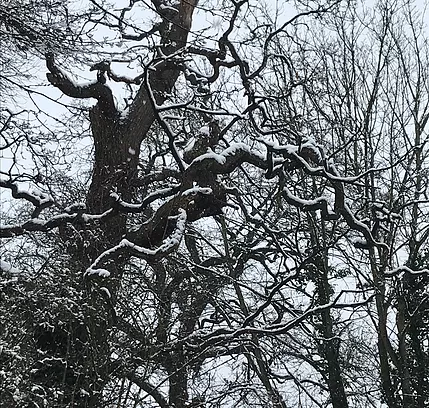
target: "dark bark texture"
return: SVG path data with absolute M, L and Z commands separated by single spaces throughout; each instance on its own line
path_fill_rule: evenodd
M 47 54 L 48 80 L 68 96 L 76 98 L 96 98 L 97 104 L 90 110 L 90 120 L 95 153 L 92 177 L 86 201 L 88 213 L 100 214 L 112 207 L 113 199 L 110 193 L 115 193 L 123 200 L 132 202 L 134 192 L 133 181 L 136 177 L 141 144 L 156 119 L 152 97 L 158 105 L 162 104 L 172 89 L 180 72 L 169 57 L 186 44 L 196 0 L 181 0 L 178 12 L 165 30 L 161 52 L 164 56 L 147 75 L 125 117 L 121 117 L 115 106 L 111 90 L 99 77 L 97 82 L 84 86 L 75 85 L 64 72 L 57 66 L 52 52 Z M 110 364 L 109 333 L 114 323 L 113 308 L 127 256 L 117 256 L 110 265 L 111 279 L 102 285 L 109 290 L 110 298 L 107 302 L 97 289 L 99 285 L 95 280 L 86 278 L 80 286 L 85 303 L 82 312 L 85 317 L 85 325 L 71 322 L 71 328 L 63 333 L 52 332 L 47 340 L 48 331 L 35 334 L 35 338 L 43 344 L 47 354 L 60 356 L 67 364 L 59 367 L 57 375 L 48 376 L 54 388 L 63 389 L 63 396 L 58 406 L 73 407 L 99 407 L 102 390 L 109 378 L 112 368 Z M 126 233 L 127 214 L 116 212 L 101 222 L 97 238 L 88 245 L 71 251 L 71 258 L 76 261 L 73 267 L 83 271 L 105 250 L 118 244 Z M 171 369 L 173 373 L 170 396 L 171 404 L 182 408 L 186 401 L 186 378 L 172 364 Z M 153 245 L 159 244 L 165 235 L 170 208 L 160 227 L 143 229 L 141 241 Z M 163 19 L 162 3 L 154 0 L 154 4 Z M 72 348 L 73 354 L 67 353 Z M 42 379 L 43 372 L 39 372 Z

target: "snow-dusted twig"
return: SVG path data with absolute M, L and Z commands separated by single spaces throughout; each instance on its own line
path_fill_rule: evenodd
M 0 238 L 10 238 L 21 235 L 31 231 L 45 232 L 66 224 L 67 223 L 88 223 L 102 220 L 110 217 L 113 213 L 113 209 L 109 209 L 100 214 L 87 214 L 78 210 L 68 214 L 67 212 L 56 215 L 47 219 L 42 219 L 38 217 L 34 217 L 21 224 L 5 224 L 0 225 Z
M 429 269 L 425 268 L 417 270 L 413 270 L 408 267 L 404 265 L 399 267 L 398 267 L 386 272 L 384 275 L 388 277 L 399 276 L 401 276 L 405 274 L 416 275 L 422 275 L 426 274 L 429 275 Z
M 30 190 L 24 189 L 17 184 L 17 183 L 10 180 L 0 180 L 0 188 L 6 188 L 11 190 L 12 197 L 19 199 L 25 199 L 31 203 L 36 207 L 31 217 L 35 218 L 45 209 L 53 205 L 54 201 L 50 195 L 40 192 L 34 189 Z
M 187 216 L 185 210 L 179 208 L 178 215 L 170 216 L 170 220 L 176 220 L 176 224 L 173 231 L 163 242 L 159 247 L 152 249 L 140 246 L 126 238 L 122 239 L 117 245 L 103 252 L 91 265 L 86 271 L 87 276 L 97 275 L 101 277 L 109 277 L 111 272 L 99 266 L 105 261 L 110 258 L 115 256 L 120 253 L 126 252 L 136 257 L 153 261 L 164 257 L 168 255 L 178 248 L 185 230 Z

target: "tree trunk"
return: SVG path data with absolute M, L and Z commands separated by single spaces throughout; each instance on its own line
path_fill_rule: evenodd
M 376 297 L 375 297 L 378 322 L 378 339 L 377 344 L 380 363 L 380 374 L 382 390 L 384 395 L 385 401 L 389 408 L 399 408 L 399 404 L 395 394 L 395 389 L 392 382 L 391 361 L 396 365 L 396 357 L 392 348 L 387 331 L 387 306 L 385 303 L 385 292 L 386 292 L 384 279 L 382 269 L 377 261 L 373 248 L 370 248 L 369 253 L 371 265 L 371 270 L 374 282 L 374 287 L 376 291 Z
M 341 368 L 339 362 L 339 357 L 340 339 L 335 336 L 333 328 L 333 321 L 330 310 L 326 309 L 321 312 L 321 323 L 319 329 L 322 335 L 321 353 L 327 364 L 327 378 L 331 401 L 333 408 L 347 408 L 348 404 L 343 382 L 341 375 Z M 326 268 L 323 266 L 317 271 L 320 275 L 316 285 L 316 289 L 320 305 L 327 304 L 330 302 L 330 294 L 331 288 L 329 284 Z
M 322 311 L 320 316 L 321 322 L 318 328 L 322 338 L 322 342 L 320 345 L 320 352 L 327 365 L 326 373 L 332 406 L 334 408 L 348 408 L 348 403 L 341 372 L 341 368 L 339 360 L 340 339 L 335 336 L 334 329 L 334 323 L 332 318 L 330 309 L 326 309 Z M 322 221 L 321 233 L 315 229 L 318 227 L 315 224 L 311 229 L 311 240 L 313 248 L 317 248 L 317 252 L 314 256 L 312 264 L 318 304 L 325 305 L 331 303 L 331 295 L 332 289 L 329 283 L 329 277 L 328 254 L 326 247 L 320 240 L 324 241 L 326 234 L 324 222 Z M 312 220 L 310 215 L 308 218 L 311 226 Z
M 175 65 L 166 59 L 158 63 L 156 69 L 148 74 L 126 116 L 122 117 L 116 109 L 111 91 L 104 83 L 97 83 L 83 87 L 76 85 L 56 65 L 52 54 L 47 54 L 47 65 L 50 72 L 47 76 L 51 83 L 69 96 L 79 98 L 96 98 L 99 102 L 90 110 L 90 120 L 95 152 L 92 178 L 86 201 L 87 209 L 94 214 L 100 214 L 111 208 L 115 199 L 109 196 L 114 193 L 124 200 L 129 202 L 133 197 L 133 180 L 137 175 L 137 171 L 141 144 L 156 118 L 151 94 L 159 105 L 163 103 L 175 84 L 180 72 Z M 103 388 L 109 380 L 110 366 L 109 334 L 114 325 L 114 313 L 115 301 L 124 269 L 126 256 L 122 255 L 112 259 L 109 265 L 110 279 L 89 278 L 84 282 L 75 282 L 85 303 L 82 308 L 85 324 L 77 320 L 72 323 L 73 329 L 68 332 L 61 354 L 67 362 L 64 368 L 64 375 L 52 380 L 59 382 L 55 387 L 64 389 L 64 395 L 58 407 L 100 407 Z M 81 245 L 71 251 L 71 260 L 70 269 L 76 269 L 84 272 L 101 253 L 119 243 L 126 233 L 126 224 L 127 218 L 125 214 L 117 213 L 100 223 L 99 230 L 87 234 L 85 245 Z M 190 29 L 196 0 L 182 0 L 177 7 L 179 11 L 173 20 L 164 25 L 166 31 L 160 33 L 163 38 L 162 55 L 169 56 L 184 46 Z M 81 351 L 71 355 L 67 352 L 67 344 L 82 344 Z M 162 2 L 154 1 L 154 6 L 164 20 Z M 146 242 L 157 242 L 159 238 L 144 237 Z M 72 239 L 65 232 L 62 237 L 66 240 Z M 71 377 L 69 383 L 62 380 L 67 377 Z M 185 394 L 177 400 L 183 399 L 185 405 Z M 108 298 L 103 293 L 109 293 Z

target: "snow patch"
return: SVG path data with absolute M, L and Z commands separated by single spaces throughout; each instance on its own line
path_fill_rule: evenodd
M 182 196 L 184 196 L 198 194 L 198 193 L 207 195 L 212 194 L 212 189 L 207 187 L 202 187 L 196 186 L 194 187 L 184 191 L 182 194 Z
M 210 130 L 208 126 L 204 126 L 199 129 L 199 134 L 203 135 L 204 136 L 209 136 L 210 134 Z
M 186 144 L 184 148 L 184 152 L 188 152 L 192 150 L 195 144 L 196 139 L 193 137 L 191 137 L 187 144 Z
M 109 289 L 105 287 L 101 287 L 100 290 L 101 291 L 102 291 L 106 294 L 109 299 L 111 298 L 111 295 L 109 290 L 107 290 Z
M 160 9 L 165 11 L 167 10 L 171 11 L 176 14 L 179 12 L 178 9 L 168 5 L 162 4 L 160 5 Z
M 198 156 L 195 160 L 194 158 L 193 162 L 197 162 L 202 161 L 206 159 L 212 159 L 216 161 L 220 164 L 222 165 L 226 163 L 226 157 L 222 154 L 218 154 L 214 152 L 213 152 L 211 148 L 208 148 L 207 151 L 209 151 L 205 154 Z
M 5 261 L 1 260 L 0 261 L 0 270 L 3 272 L 8 273 L 14 275 L 20 274 L 20 270 L 17 270 L 19 269 L 13 267 L 12 265 Z
M 88 275 L 97 275 L 102 278 L 106 278 L 110 277 L 110 273 L 108 270 L 99 268 L 100 269 L 92 269 L 88 270 Z

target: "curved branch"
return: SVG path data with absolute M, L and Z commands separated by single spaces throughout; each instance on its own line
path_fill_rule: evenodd
M 139 387 L 154 399 L 158 405 L 162 408 L 170 408 L 170 405 L 160 392 L 155 387 L 145 380 L 138 377 L 135 373 L 129 372 L 126 375 L 127 379 Z
M 345 202 L 344 183 L 351 180 L 341 178 L 334 164 L 331 160 L 326 160 L 322 147 L 310 141 L 306 142 L 299 147 L 291 145 L 281 146 L 275 145 L 269 142 L 261 140 L 266 146 L 268 151 L 276 152 L 292 162 L 292 169 L 301 168 L 309 175 L 316 176 L 320 176 L 330 181 L 334 189 L 335 194 L 334 213 L 328 209 L 328 202 L 326 198 L 321 197 L 311 200 L 304 200 L 294 195 L 286 188 L 282 194 L 286 201 L 291 204 L 306 211 L 321 210 L 322 215 L 325 219 L 336 220 L 341 215 L 351 229 L 362 233 L 368 245 L 378 246 L 388 252 L 388 246 L 382 242 L 378 242 L 373 236 L 371 231 L 367 225 L 357 219 Z M 317 166 L 313 167 L 310 162 Z
M 76 83 L 64 72 L 56 65 L 53 53 L 49 52 L 46 55 L 46 65 L 50 72 L 46 74 L 48 80 L 51 84 L 59 89 L 66 95 L 70 97 L 82 99 L 93 98 L 97 99 L 101 111 L 107 116 L 116 116 L 118 112 L 115 105 L 111 89 L 106 85 L 100 82 L 94 82 L 84 85 L 80 85 Z
M 187 218 L 186 211 L 179 207 L 178 211 L 178 215 L 167 217 L 171 220 L 176 220 L 175 226 L 172 232 L 163 242 L 159 247 L 152 249 L 141 246 L 125 238 L 120 241 L 119 244 L 103 252 L 90 266 L 86 271 L 86 276 L 90 276 L 97 275 L 101 277 L 106 277 L 110 276 L 110 272 L 105 269 L 99 267 L 106 259 L 114 257 L 119 254 L 123 253 L 127 253 L 142 259 L 156 261 L 165 257 L 177 249 L 184 234 Z
M 66 224 L 69 223 L 76 223 L 83 224 L 103 220 L 111 217 L 114 213 L 113 209 L 109 209 L 101 214 L 96 215 L 92 214 L 86 214 L 79 211 L 75 213 L 71 214 L 64 213 L 54 216 L 47 220 L 45 220 L 35 217 L 20 225 L 0 225 L 0 238 L 11 238 L 17 236 L 23 235 L 29 232 L 46 232 Z
M 52 197 L 42 193 L 26 191 L 27 190 L 21 190 L 18 185 L 10 181 L 0 180 L 0 187 L 10 189 L 13 198 L 24 199 L 28 201 L 33 204 L 36 208 L 33 213 L 31 217 L 35 218 L 45 209 L 54 204 Z
M 208 153 L 201 155 L 194 159 L 185 172 L 184 178 L 193 177 L 203 171 L 207 171 L 216 174 L 225 174 L 230 173 L 242 164 L 246 162 L 264 170 L 268 169 L 268 163 L 263 156 L 252 152 L 249 146 L 243 143 L 233 143 L 219 155 L 208 148 Z

